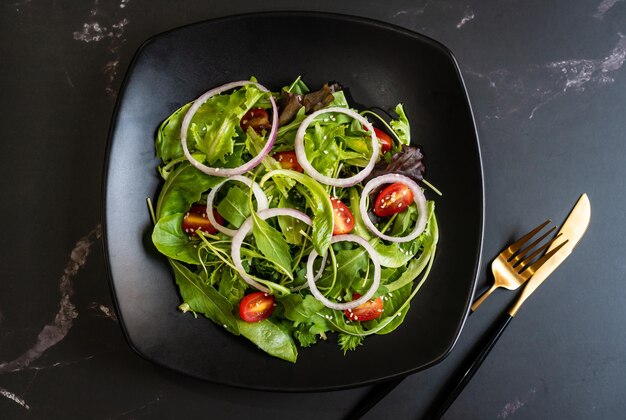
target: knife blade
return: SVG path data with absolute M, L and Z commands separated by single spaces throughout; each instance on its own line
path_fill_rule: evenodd
M 591 206 L 587 194 L 582 194 L 566 219 L 557 235 L 560 235 L 561 241 L 554 241 L 545 253 L 547 254 L 558 246 L 562 247 L 540 267 L 533 275 L 512 307 L 507 311 L 511 317 L 515 316 L 517 312 L 525 301 L 549 276 L 571 253 L 576 245 L 584 235 L 590 222 L 591 214 Z M 568 241 L 562 246 L 564 240 Z

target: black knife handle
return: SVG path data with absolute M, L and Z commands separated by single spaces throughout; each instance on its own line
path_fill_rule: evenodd
M 439 405 L 434 405 L 435 409 L 431 409 L 432 414 L 426 417 L 431 420 L 437 420 L 441 419 L 452 404 L 478 370 L 512 319 L 512 316 L 505 312 L 492 328 L 491 332 L 478 344 L 462 364 L 460 368 L 446 387 L 443 393 L 446 397 L 444 401 Z

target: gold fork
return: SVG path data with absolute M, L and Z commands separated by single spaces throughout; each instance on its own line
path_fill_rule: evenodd
M 528 242 L 546 226 L 550 223 L 550 219 L 546 221 L 522 237 L 499 254 L 492 263 L 491 267 L 495 280 L 493 285 L 479 298 L 471 305 L 471 310 L 475 311 L 493 291 L 500 287 L 512 290 L 516 289 L 527 281 L 542 264 L 546 261 L 564 245 L 563 243 L 540 258 L 536 261 L 532 262 L 540 253 L 546 250 L 560 235 L 555 236 L 546 243 L 528 255 L 529 252 L 555 230 L 557 226 L 554 226 L 541 236 L 523 249 L 521 248 Z

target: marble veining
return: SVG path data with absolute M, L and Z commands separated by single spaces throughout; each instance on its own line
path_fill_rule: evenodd
M 603 0 L 597 7 L 596 13 L 592 16 L 600 20 L 604 19 L 605 14 L 618 2 L 619 2 L 624 0 Z
M 530 390 L 522 397 L 517 397 L 511 401 L 506 403 L 496 418 L 500 419 L 505 419 L 513 415 L 520 409 L 526 405 L 529 402 L 533 400 L 537 392 L 538 391 L 534 388 Z
M 539 109 L 569 91 L 578 92 L 585 91 L 586 87 L 607 85 L 615 82 L 616 72 L 622 68 L 626 59 L 626 36 L 618 32 L 616 44 L 610 52 L 601 58 L 583 59 L 574 59 L 554 61 L 539 65 L 535 64 L 524 68 L 516 69 L 498 69 L 485 73 L 468 70 L 467 74 L 488 82 L 489 88 L 493 90 L 497 99 L 496 107 L 492 115 L 488 115 L 486 119 L 498 119 L 517 112 L 528 112 L 528 118 L 532 119 Z
M 465 15 L 463 17 L 456 26 L 458 30 L 459 29 L 462 28 L 465 24 L 469 22 L 475 18 L 475 14 L 472 10 L 468 8 L 466 11 Z
M 115 85 L 115 81 L 119 70 L 120 54 L 120 48 L 127 41 L 123 36 L 130 19 L 123 17 L 114 20 L 109 13 L 100 11 L 100 7 L 99 0 L 95 0 L 92 8 L 90 11 L 90 19 L 82 24 L 82 27 L 78 30 L 73 32 L 73 39 L 79 41 L 87 43 L 97 43 L 108 38 L 109 41 L 106 49 L 111 58 L 103 67 L 106 84 L 105 91 L 111 96 L 116 96 L 117 92 Z M 131 0 L 121 0 L 117 5 L 120 9 L 125 9 Z M 107 21 L 99 21 L 95 18 L 102 18 Z
M 97 225 L 92 231 L 78 240 L 75 246 L 70 253 L 70 257 L 59 283 L 59 289 L 61 296 L 59 304 L 59 309 L 52 323 L 45 325 L 39 334 L 33 347 L 29 349 L 12 361 L 0 363 L 0 373 L 15 372 L 26 368 L 43 354 L 48 349 L 63 340 L 71 328 L 75 319 L 78 315 L 78 310 L 70 300 L 74 293 L 73 286 L 73 279 L 85 264 L 95 241 L 101 237 L 101 225 Z
M 1 387 L 0 388 L 0 395 L 9 399 L 20 405 L 26 409 L 27 410 L 31 409 L 30 408 L 29 406 L 23 398 L 21 398 L 12 392 L 8 391 L 8 390 Z

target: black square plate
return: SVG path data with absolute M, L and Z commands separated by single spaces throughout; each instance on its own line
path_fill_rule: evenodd
M 481 249 L 483 226 L 483 184 L 479 147 L 471 109 L 459 69 L 450 51 L 436 41 L 401 28 L 366 19 L 331 14 L 282 12 L 235 16 L 195 24 L 154 36 L 139 49 L 125 79 L 112 123 L 104 189 L 105 238 L 113 292 L 123 327 L 130 345 L 144 358 L 183 373 L 218 383 L 257 389 L 289 391 L 330 390 L 372 383 L 423 369 L 442 360 L 450 352 L 462 328 L 474 290 Z M 268 356 L 246 340 L 229 334 L 208 320 L 177 311 L 180 300 L 170 268 L 150 243 L 151 223 L 145 199 L 156 196 L 160 186 L 153 144 L 157 126 L 176 109 L 209 89 L 230 81 L 246 79 L 253 75 L 268 88 L 276 91 L 299 75 L 313 88 L 333 79 L 343 83 L 356 103 L 390 109 L 400 102 L 404 103 L 412 126 L 412 138 L 424 147 L 427 179 L 444 193 L 443 197 L 429 196 L 435 199 L 440 231 L 440 244 L 431 275 L 414 300 L 404 324 L 390 335 L 370 337 L 358 350 L 344 355 L 334 343 L 321 343 L 300 351 L 296 365 Z

